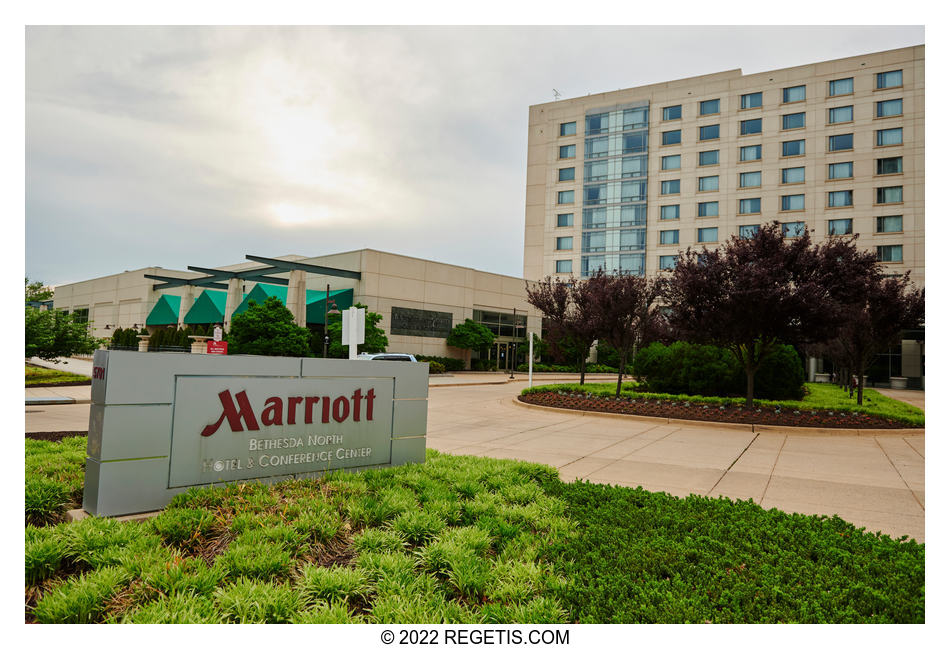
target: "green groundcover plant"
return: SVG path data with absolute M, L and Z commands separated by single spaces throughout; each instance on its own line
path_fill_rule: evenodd
M 445 455 L 429 450 L 426 463 L 267 485 L 256 483 L 192 490 L 180 495 L 159 515 L 140 523 L 98 518 L 25 528 L 26 619 L 44 623 L 354 623 L 773 622 L 923 622 L 924 545 L 864 532 L 837 518 L 791 515 L 744 502 L 698 497 L 682 498 L 619 487 L 561 482 L 551 467 L 509 460 Z M 81 483 L 82 465 L 69 458 L 76 446 L 43 442 L 62 452 L 61 472 L 69 484 Z M 52 473 L 55 451 L 43 446 L 28 462 L 27 476 L 37 472 L 36 456 L 46 454 L 46 473 Z
M 25 383 L 27 387 L 34 386 L 39 386 L 52 383 L 77 382 L 90 383 L 91 381 L 90 377 L 75 374 L 59 370 L 26 365 L 25 368 Z

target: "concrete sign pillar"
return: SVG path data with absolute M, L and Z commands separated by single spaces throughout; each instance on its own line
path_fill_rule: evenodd
M 289 277 L 287 297 L 287 301 L 286 305 L 293 315 L 295 324 L 302 327 L 306 327 L 306 272 L 302 270 L 292 270 Z
M 230 331 L 231 320 L 233 313 L 243 300 L 242 279 L 235 277 L 228 279 L 228 287 L 224 317 L 224 331 Z
M 184 319 L 194 302 L 194 285 L 186 285 L 180 304 L 177 324 L 179 329 L 183 329 L 185 326 Z

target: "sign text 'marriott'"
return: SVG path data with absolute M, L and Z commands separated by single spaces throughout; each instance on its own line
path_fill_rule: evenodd
M 206 437 L 215 433 L 225 419 L 233 432 L 260 430 L 261 426 L 284 426 L 285 414 L 287 425 L 298 424 L 298 413 L 302 410 L 304 424 L 314 423 L 315 410 L 319 410 L 320 422 L 326 424 L 332 420 L 340 424 L 350 418 L 355 422 L 361 421 L 362 406 L 365 401 L 365 417 L 367 421 L 373 421 L 374 389 L 369 389 L 364 395 L 362 389 L 358 388 L 353 392 L 352 397 L 340 396 L 333 398 L 329 396 L 298 396 L 285 398 L 274 396 L 266 399 L 264 408 L 260 415 L 260 424 L 244 389 L 232 396 L 230 390 L 224 390 L 218 394 L 223 410 L 217 421 L 206 426 L 201 432 L 201 436 Z

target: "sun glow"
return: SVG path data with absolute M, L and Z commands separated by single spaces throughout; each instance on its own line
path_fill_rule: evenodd
M 319 205 L 305 205 L 282 202 L 270 206 L 270 210 L 280 225 L 288 226 L 311 225 L 319 225 L 324 224 L 330 221 L 331 215 L 329 211 L 326 207 Z

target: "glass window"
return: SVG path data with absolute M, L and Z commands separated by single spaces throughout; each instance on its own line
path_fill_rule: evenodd
M 606 248 L 606 232 L 586 232 L 582 234 L 582 252 L 603 252 Z
M 881 233 L 903 232 L 901 215 L 895 215 L 893 216 L 880 216 L 876 218 L 876 232 Z
M 585 229 L 589 229 L 606 228 L 606 208 L 602 207 L 597 208 L 585 208 L 583 211 L 583 220 L 582 227 Z
M 877 73 L 877 83 L 876 87 L 879 89 L 902 86 L 902 70 Z
M 622 158 L 622 167 L 621 174 L 623 178 L 627 178 L 647 175 L 647 167 L 648 163 L 647 156 L 643 155 L 641 156 L 627 156 Z
M 682 115 L 681 105 L 674 106 L 666 107 L 663 110 L 663 120 L 671 120 L 680 119 Z
M 795 167 L 793 168 L 788 168 L 782 169 L 782 184 L 796 184 L 805 182 L 805 167 Z
M 890 129 L 876 130 L 876 142 L 877 146 L 885 146 L 902 144 L 902 128 L 894 128 Z
M 902 262 L 902 245 L 887 245 L 883 246 L 877 246 L 877 260 L 880 262 Z
M 762 156 L 762 145 L 751 145 L 740 147 L 740 160 L 744 161 L 761 160 Z
M 828 96 L 848 95 L 853 93 L 853 77 L 842 79 L 829 81 Z
M 661 270 L 674 269 L 678 258 L 678 255 L 665 255 L 659 257 L 659 269 Z
M 557 215 L 557 227 L 573 227 L 573 213 L 563 213 Z
M 739 237 L 745 239 L 754 238 L 760 229 L 760 225 L 743 225 L 739 227 Z
M 680 193 L 680 179 L 674 180 L 661 181 L 661 194 L 676 194 Z
M 719 216 L 719 205 L 718 201 L 713 201 L 711 202 L 702 202 L 698 203 L 698 216 L 702 217 Z
M 582 277 L 587 277 L 593 274 L 598 270 L 606 270 L 605 265 L 605 257 L 602 255 L 594 255 L 590 256 L 583 256 L 581 260 L 581 273 Z
M 697 242 L 701 243 L 712 242 L 716 242 L 718 239 L 718 227 L 710 227 L 706 228 L 697 228 Z
M 698 180 L 698 192 L 709 191 L 717 191 L 719 188 L 719 176 L 714 176 L 700 177 Z
M 741 199 L 739 202 L 739 214 L 754 214 L 761 213 L 761 198 L 753 198 L 749 199 Z
M 903 201 L 902 194 L 902 186 L 894 186 L 892 187 L 884 187 L 876 189 L 876 204 L 898 203 Z
M 607 180 L 609 166 L 607 160 L 598 160 L 600 161 L 589 162 L 585 162 L 585 173 L 584 178 L 585 182 L 604 180 Z
M 572 260 L 556 260 L 556 273 L 572 273 Z
M 849 219 L 836 219 L 828 221 L 828 235 L 832 236 L 841 235 L 849 235 L 853 233 L 852 219 L 848 218 Z
M 744 120 L 740 122 L 740 135 L 757 134 L 762 132 L 762 118 L 755 118 L 757 119 Z
M 844 190 L 838 191 L 828 192 L 828 198 L 827 207 L 845 207 L 853 205 L 853 190 Z
M 746 109 L 760 107 L 762 106 L 762 92 L 758 92 L 747 94 L 741 96 L 741 108 Z
M 623 110 L 623 130 L 627 130 L 635 128 L 645 128 L 648 124 L 648 107 L 640 107 Z
M 805 140 L 797 140 L 793 141 L 782 142 L 782 155 L 786 157 L 791 156 L 804 155 L 805 151 Z
M 563 168 L 559 169 L 558 176 L 558 181 L 570 181 L 575 179 L 575 168 L 571 167 L 572 168 Z
M 631 274 L 643 276 L 644 272 L 645 255 L 642 253 L 638 254 L 623 254 L 619 256 L 619 263 L 618 272 L 622 274 Z
M 756 171 L 754 172 L 750 172 L 740 173 L 739 178 L 739 187 L 761 187 L 761 171 Z
M 558 204 L 570 204 L 574 202 L 574 190 L 567 190 L 565 191 L 559 191 L 557 196 L 557 200 Z
M 603 136 L 601 137 L 589 138 L 585 140 L 585 158 L 593 158 L 606 156 L 608 153 L 608 143 L 609 141 L 607 136 Z
M 720 100 L 718 99 L 706 100 L 700 102 L 700 115 L 708 115 L 720 113 Z
M 902 98 L 876 102 L 876 117 L 886 117 L 902 115 Z
M 560 136 L 570 136 L 576 134 L 576 122 L 570 122 L 566 123 L 560 123 Z
M 792 87 L 783 89 L 783 102 L 788 103 L 800 101 L 804 101 L 806 97 L 806 89 L 805 85 Z
M 803 236 L 806 230 L 804 222 L 790 222 L 786 223 L 782 223 L 782 237 L 798 237 Z
M 675 155 L 663 156 L 661 160 L 661 170 L 676 170 L 681 168 L 681 156 L 679 154 Z
M 828 151 L 832 152 L 834 151 L 849 150 L 853 149 L 853 134 L 849 133 L 849 134 L 834 135 L 828 137 Z
M 556 241 L 556 250 L 573 250 L 573 237 L 558 237 Z
M 576 145 L 573 144 L 569 145 L 564 145 L 559 147 L 559 159 L 573 158 L 575 157 Z
M 621 202 L 641 201 L 646 199 L 646 180 L 640 181 L 626 181 L 621 183 Z
M 853 107 L 852 105 L 834 108 L 830 108 L 828 111 L 828 123 L 832 124 L 835 123 L 849 122 L 853 121 Z
M 805 209 L 804 203 L 805 195 L 803 194 L 796 195 L 786 195 L 781 197 L 781 207 L 782 211 L 797 211 Z
M 627 205 L 621 206 L 620 225 L 625 226 L 633 225 L 642 226 L 646 224 L 646 204 L 639 205 Z
M 595 134 L 606 133 L 608 130 L 609 113 L 602 113 L 595 115 L 588 115 L 586 118 L 586 131 L 588 135 Z
M 805 115 L 804 111 L 799 113 L 789 114 L 782 116 L 782 129 L 785 130 L 799 128 L 803 128 L 805 125 Z
M 664 145 L 679 144 L 681 141 L 681 130 L 674 130 L 672 131 L 667 131 L 662 133 L 662 144 Z
M 699 153 L 699 166 L 715 165 L 719 163 L 719 150 L 714 150 L 712 151 L 705 151 Z
M 876 159 L 876 170 L 878 175 L 895 174 L 902 173 L 902 157 L 888 157 L 890 158 Z
M 679 219 L 680 215 L 680 207 L 677 203 L 677 205 L 666 205 L 660 207 L 660 220 L 674 220 Z
M 607 186 L 606 184 L 600 184 L 596 185 L 586 185 L 584 188 L 584 201 L 585 205 L 591 205 L 602 204 L 606 202 Z
M 701 140 L 718 139 L 720 136 L 719 127 L 718 123 L 714 125 L 702 126 L 699 130 L 699 139 Z
M 849 161 L 849 162 L 834 163 L 828 165 L 828 179 L 834 179 L 853 178 L 853 162 Z
M 660 238 L 660 244 L 679 244 L 679 230 L 661 230 L 659 234 Z
M 642 153 L 647 151 L 648 145 L 648 135 L 646 131 L 631 133 L 623 135 L 623 146 L 622 153 L 624 154 L 635 153 Z
M 78 323 L 89 323 L 89 308 L 78 308 L 71 311 L 74 317 L 74 321 Z
M 639 250 L 645 249 L 645 228 L 636 228 L 634 229 L 620 230 L 620 251 Z

